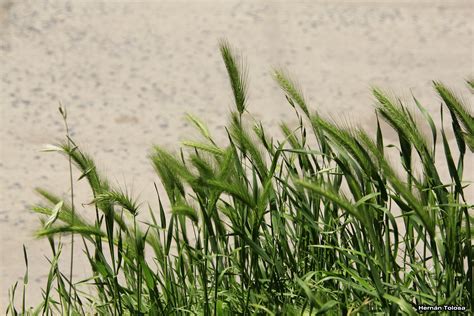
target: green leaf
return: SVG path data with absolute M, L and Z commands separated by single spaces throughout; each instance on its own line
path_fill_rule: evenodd
M 179 204 L 172 207 L 172 210 L 173 214 L 180 215 L 182 215 L 191 219 L 194 223 L 198 223 L 199 219 L 197 214 L 195 210 L 190 206 L 186 204 L 182 203 L 184 204 Z
M 394 296 L 388 294 L 384 294 L 383 297 L 388 300 L 398 305 L 402 311 L 409 315 L 416 316 L 417 314 L 414 310 L 412 306 L 407 302 L 404 299 L 398 298 Z
M 48 219 L 44 225 L 44 228 L 48 228 L 57 220 L 59 216 L 59 212 L 61 211 L 63 205 L 63 201 L 59 201 L 54 207 L 52 211 L 52 214 Z

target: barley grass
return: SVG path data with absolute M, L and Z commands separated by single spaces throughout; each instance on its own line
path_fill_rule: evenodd
M 226 41 L 222 41 L 220 48 L 235 100 L 235 110 L 226 129 L 227 146 L 219 146 L 203 122 L 192 116 L 187 117 L 202 136 L 203 142 L 187 141 L 179 155 L 169 152 L 158 146 L 153 147 L 149 157 L 167 195 L 161 196 L 155 183 L 159 208 L 155 209 L 145 203 L 139 204 L 126 189 L 112 186 L 101 174 L 94 162 L 68 134 L 65 142 L 46 148 L 63 154 L 82 174 L 79 181 L 87 181 L 91 191 L 90 211 L 95 214 L 95 220 L 90 222 L 75 212 L 72 181 L 70 199 L 64 199 L 53 193 L 38 188 L 46 203 L 33 207 L 44 223 L 37 235 L 48 239 L 51 246 L 50 272 L 40 305 L 27 310 L 28 259 L 24 250 L 26 269 L 20 309 L 14 302 L 18 284 L 12 286 L 7 314 L 50 315 L 62 314 L 135 315 L 225 315 L 402 314 L 415 315 L 415 305 L 457 305 L 472 309 L 473 220 L 472 205 L 465 194 L 470 166 L 464 165 L 465 157 L 474 151 L 474 119 L 467 106 L 449 89 L 440 82 L 433 82 L 434 89 L 442 102 L 442 118 L 438 128 L 430 115 L 417 99 L 412 99 L 420 112 L 415 114 L 399 100 L 392 99 L 380 89 L 372 90 L 376 101 L 377 131 L 373 137 L 359 127 L 347 127 L 326 119 L 313 111 L 292 79 L 283 71 L 275 70 L 275 78 L 288 102 L 295 110 L 299 123 L 296 127 L 281 123 L 284 139 L 273 139 L 258 121 L 251 129 L 243 114 L 247 111 L 246 67 Z M 73 256 L 69 272 L 61 271 L 57 261 L 63 255 L 61 236 L 67 234 L 81 238 L 83 252 L 90 264 L 91 274 L 87 280 L 72 279 Z M 388 123 L 398 136 L 399 144 L 386 144 L 379 118 Z M 442 181 L 437 160 L 444 160 L 448 166 L 450 180 Z M 431 138 L 425 137 L 414 117 L 422 117 L 430 127 Z M 145 224 L 137 222 L 139 212 L 149 212 L 151 221 Z M 455 134 L 456 144 L 450 143 L 446 135 L 448 128 Z M 436 146 L 442 146 L 443 156 L 435 157 Z M 398 159 L 387 159 L 389 152 L 399 152 Z M 65 109 L 60 108 L 66 123 Z M 316 141 L 317 147 L 307 145 Z

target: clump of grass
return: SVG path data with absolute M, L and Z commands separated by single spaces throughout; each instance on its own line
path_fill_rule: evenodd
M 344 127 L 313 112 L 293 80 L 281 71 L 275 71 L 275 78 L 296 114 L 300 124 L 294 128 L 282 122 L 281 129 L 286 138 L 280 140 L 272 139 L 259 122 L 250 130 L 244 122 L 247 102 L 245 66 L 236 57 L 228 43 L 222 42 L 220 47 L 234 96 L 236 109 L 226 130 L 228 141 L 226 146 L 218 146 L 204 123 L 192 116 L 188 117 L 203 137 L 203 142 L 187 141 L 179 156 L 155 145 L 149 157 L 166 192 L 162 197 L 155 183 L 158 202 L 157 210 L 138 204 L 126 190 L 114 187 L 102 176 L 91 158 L 68 136 L 66 142 L 48 148 L 65 155 L 82 173 L 79 181 L 87 181 L 91 190 L 91 211 L 95 213 L 95 221 L 89 222 L 74 212 L 73 196 L 67 201 L 50 192 L 38 188 L 47 203 L 34 207 L 34 211 L 49 218 L 37 235 L 48 238 L 52 249 L 51 267 L 41 305 L 27 311 L 24 294 L 20 313 L 15 307 L 15 284 L 7 314 L 83 314 L 90 310 L 99 315 L 163 315 L 186 314 L 214 315 L 255 314 L 284 315 L 323 314 L 415 314 L 415 305 L 457 305 L 472 309 L 473 219 L 472 206 L 464 193 L 470 179 L 465 179 L 465 157 L 473 153 L 474 120 L 468 109 L 456 95 L 441 83 L 435 82 L 434 87 L 443 103 L 441 127 L 436 126 L 431 116 L 414 97 L 414 102 L 431 129 L 431 140 L 426 138 L 415 121 L 415 114 L 399 100 L 393 100 L 380 89 L 373 90 L 377 106 L 377 131 L 374 138 L 359 127 Z M 90 263 L 91 275 L 87 280 L 73 280 L 72 275 L 61 272 L 58 263 L 62 247 L 60 236 L 65 234 L 81 236 L 84 253 Z M 447 163 L 450 180 L 442 181 L 435 157 L 438 136 L 442 139 L 443 158 Z M 385 144 L 379 117 L 388 123 L 398 136 L 400 144 Z M 137 214 L 149 210 L 150 223 L 138 225 Z M 446 128 L 451 128 L 456 138 L 456 147 L 448 142 Z M 399 161 L 388 161 L 388 150 L 399 152 Z M 317 142 L 318 148 L 309 146 L 309 137 Z M 92 295 L 83 289 L 86 284 L 95 291 Z M 163 198 L 168 199 L 169 209 L 164 208 Z M 422 173 L 414 172 L 418 164 Z

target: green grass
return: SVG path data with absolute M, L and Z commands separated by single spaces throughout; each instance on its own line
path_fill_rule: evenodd
M 87 181 L 91 190 L 90 212 L 96 215 L 92 223 L 74 211 L 74 182 L 71 177 L 71 196 L 67 199 L 38 188 L 46 203 L 33 208 L 42 217 L 43 227 L 36 235 L 49 239 L 52 251 L 48 280 L 43 290 L 41 304 L 33 308 L 27 308 L 28 260 L 25 252 L 26 271 L 20 307 L 16 307 L 17 284 L 12 287 L 7 314 L 54 315 L 58 314 L 139 315 L 241 315 L 386 314 L 415 314 L 415 305 L 457 305 L 472 309 L 473 218 L 472 207 L 465 194 L 470 166 L 464 165 L 465 157 L 473 153 L 474 119 L 468 109 L 456 95 L 441 83 L 434 82 L 434 89 L 442 101 L 442 117 L 438 127 L 424 107 L 414 97 L 413 102 L 420 112 L 415 114 L 399 100 L 394 100 L 378 89 L 373 90 L 377 106 L 377 130 L 374 137 L 358 127 L 344 127 L 313 112 L 293 80 L 281 71 L 275 71 L 275 78 L 300 122 L 296 127 L 281 123 L 282 139 L 274 139 L 258 121 L 251 130 L 245 120 L 247 100 L 245 67 L 225 41 L 220 47 L 235 99 L 235 110 L 225 131 L 228 141 L 226 147 L 219 146 L 203 122 L 192 116 L 188 117 L 202 135 L 203 142 L 187 141 L 179 154 L 171 153 L 158 146 L 153 147 L 150 158 L 167 196 L 160 196 L 155 184 L 159 208 L 153 209 L 145 203 L 139 205 L 125 189 L 114 187 L 103 177 L 91 158 L 67 135 L 65 142 L 47 148 L 63 154 L 82 174 L 78 181 Z M 72 235 L 72 244 L 81 247 L 90 264 L 91 275 L 85 280 L 73 280 L 73 250 L 68 271 L 61 270 L 57 262 L 62 255 L 62 235 Z M 386 144 L 379 118 L 388 123 L 398 136 L 398 144 Z M 421 117 L 430 129 L 430 138 L 423 134 L 414 116 Z M 443 160 L 449 170 L 449 180 L 442 181 L 439 160 Z M 150 223 L 139 223 L 137 217 L 140 212 L 149 212 Z M 456 143 L 449 142 L 446 133 L 454 133 Z M 388 160 L 388 152 L 397 153 L 397 159 Z M 60 107 L 67 129 L 66 111 Z M 442 147 L 435 159 L 436 146 Z

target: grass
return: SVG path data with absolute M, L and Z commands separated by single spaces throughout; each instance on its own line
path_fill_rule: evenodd
M 359 127 L 346 127 L 328 120 L 313 112 L 293 80 L 282 71 L 275 71 L 275 78 L 300 122 L 295 128 L 281 123 L 282 140 L 271 138 L 260 122 L 248 129 L 246 67 L 225 41 L 219 45 L 235 100 L 235 110 L 225 131 L 228 141 L 226 146 L 218 146 L 203 122 L 192 116 L 187 117 L 202 136 L 203 142 L 187 141 L 179 154 L 171 153 L 158 146 L 153 147 L 150 158 L 167 196 L 161 196 L 155 183 L 159 208 L 155 209 L 134 200 L 127 190 L 111 186 L 96 167 L 92 158 L 81 149 L 68 134 L 64 142 L 46 149 L 62 153 L 82 174 L 78 181 L 88 181 L 91 191 L 90 211 L 96 215 L 92 223 L 75 212 L 73 187 L 75 183 L 71 177 L 71 196 L 67 199 L 38 188 L 46 203 L 33 207 L 42 216 L 43 228 L 36 235 L 49 239 L 52 251 L 49 274 L 39 306 L 27 308 L 28 259 L 24 250 L 26 269 L 20 308 L 16 306 L 17 283 L 12 287 L 7 315 L 95 314 L 100 315 L 251 315 L 295 315 L 416 314 L 416 305 L 438 306 L 451 305 L 472 309 L 473 207 L 467 199 L 465 191 L 470 179 L 466 179 L 465 157 L 474 151 L 474 119 L 468 109 L 456 95 L 439 81 L 432 84 L 443 103 L 439 128 L 417 98 L 412 100 L 421 113 L 415 114 L 399 100 L 392 99 L 379 89 L 372 90 L 376 101 L 377 131 L 373 137 Z M 74 259 L 72 250 L 69 271 L 62 271 L 58 264 L 63 245 L 62 236 L 70 234 L 72 245 L 79 242 L 90 265 L 91 276 L 85 280 L 74 280 L 72 276 Z M 398 136 L 399 144 L 386 144 L 379 118 L 388 123 Z M 420 115 L 430 128 L 431 137 L 425 137 L 415 119 Z M 443 182 L 437 160 L 445 160 L 450 178 Z M 149 212 L 150 222 L 143 225 L 136 217 L 142 212 Z M 448 130 L 455 135 L 455 145 L 448 141 Z M 67 129 L 67 117 L 64 107 L 59 107 Z M 387 159 L 390 152 L 398 153 L 397 159 Z M 474 81 L 467 81 L 472 90 Z

